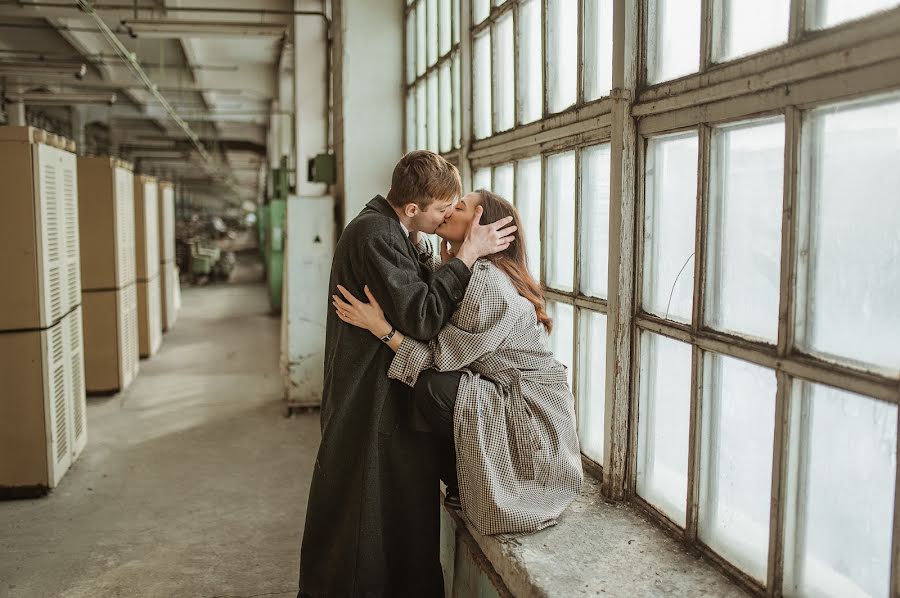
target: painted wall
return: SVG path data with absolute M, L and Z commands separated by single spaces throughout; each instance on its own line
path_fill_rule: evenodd
M 467 531 L 458 529 L 456 521 L 451 517 L 446 509 L 441 507 L 441 536 L 440 557 L 444 580 L 445 598 L 500 598 L 501 594 L 497 589 L 488 574 L 482 568 L 469 546 L 462 537 Z
M 402 155 L 403 144 L 403 2 L 396 0 L 335 0 L 335 86 L 336 108 L 335 144 L 337 152 L 339 179 L 336 195 L 343 208 L 342 213 L 343 225 L 349 222 L 375 194 L 387 194 L 393 167 Z
M 296 170 L 296 194 L 304 196 L 322 196 L 328 193 L 327 185 L 307 182 L 307 164 L 309 159 L 320 153 L 326 152 L 328 148 L 329 127 L 327 110 L 329 90 L 328 54 L 329 50 L 327 25 L 321 17 L 297 15 L 294 19 L 295 40 L 294 45 L 295 122 L 297 143 Z M 327 11 L 329 2 L 320 0 L 294 0 L 295 10 Z

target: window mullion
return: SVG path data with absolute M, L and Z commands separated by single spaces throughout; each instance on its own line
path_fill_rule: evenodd
M 472 169 L 468 157 L 471 146 L 473 119 L 473 88 L 472 84 L 473 62 L 473 38 L 471 25 L 472 19 L 472 0 L 460 0 L 460 39 L 459 46 L 460 58 L 459 62 L 460 78 L 460 107 L 461 115 L 460 132 L 459 167 L 461 179 L 466 187 L 472 188 Z
M 491 95 L 490 106 L 491 124 L 489 137 L 498 133 L 498 96 L 497 92 L 498 84 L 497 60 L 498 44 L 498 28 L 495 21 L 491 20 L 489 29 L 490 31 L 490 63 L 491 85 Z
M 711 66 L 712 62 L 713 32 L 714 21 L 723 11 L 716 9 L 721 7 L 721 3 L 725 0 L 701 0 L 701 8 L 700 49 L 699 71 L 704 72 Z
M 546 155 L 541 154 L 541 191 L 540 208 L 539 212 L 540 216 L 540 247 L 541 251 L 540 258 L 540 281 L 543 287 L 547 289 L 547 262 L 546 258 L 547 254 L 546 248 L 547 244 L 546 239 L 546 221 L 547 195 L 546 191 L 548 182 L 547 177 L 548 160 Z
M 698 148 L 697 191 L 695 218 L 694 280 L 691 328 L 695 333 L 701 329 L 704 317 L 706 260 L 705 259 L 708 201 L 710 162 L 711 128 L 702 125 L 699 132 Z M 692 350 L 691 391 L 689 423 L 688 466 L 688 485 L 685 536 L 690 541 L 696 541 L 698 534 L 701 430 L 702 424 L 702 401 L 704 366 L 704 352 L 694 343 Z
M 900 532 L 897 531 L 900 529 L 900 490 L 898 490 L 898 484 L 900 484 L 900 459 L 895 459 L 897 463 L 895 478 L 893 525 L 893 533 L 891 549 L 890 588 L 889 592 L 891 596 L 896 596 L 900 595 Z M 900 455 L 900 434 L 897 434 L 897 445 L 895 448 L 895 455 Z M 900 409 L 898 409 L 898 416 L 897 429 L 900 430 Z
M 807 0 L 790 0 L 791 4 L 789 25 L 788 42 L 792 44 L 801 40 L 805 31 L 806 27 L 807 12 L 806 8 Z
M 542 95 L 541 118 L 546 118 L 549 113 L 548 57 L 548 39 L 547 32 L 548 24 L 547 20 L 549 0 L 540 0 L 540 6 L 541 38 L 542 54 L 541 58 L 542 80 Z
M 611 102 L 609 244 L 608 304 L 604 453 L 602 493 L 608 498 L 620 501 L 626 497 L 629 435 L 637 418 L 629 418 L 630 404 L 636 408 L 637 401 L 632 401 L 630 380 L 632 356 L 635 255 L 634 251 L 635 183 L 635 166 L 637 139 L 636 123 L 631 114 L 631 105 L 636 94 L 639 29 L 637 3 L 630 0 L 615 0 L 613 11 L 614 22 L 623 24 L 614 30 L 613 51 L 613 80 Z
M 768 558 L 767 575 L 767 591 L 770 596 L 782 595 L 784 579 L 786 528 L 790 506 L 794 503 L 790 496 L 790 458 L 798 449 L 799 435 L 791 432 L 792 389 L 793 385 L 792 377 L 784 371 L 778 371 L 776 396 Z M 780 273 L 780 290 L 777 353 L 782 359 L 793 353 L 795 304 L 795 256 L 798 226 L 797 217 L 797 202 L 799 186 L 799 167 L 802 121 L 800 109 L 788 108 L 785 113 L 784 171 Z
M 519 7 L 520 3 L 517 1 L 512 9 L 513 27 L 512 33 L 513 39 L 513 51 L 512 62 L 514 75 L 513 80 L 513 89 L 511 90 L 513 97 L 513 115 L 512 120 L 513 124 L 512 129 L 516 129 L 519 125 L 519 79 L 520 75 L 519 58 L 519 29 L 520 25 L 519 12 Z M 515 191 L 515 182 L 513 187 Z M 515 198 L 515 192 L 513 197 Z
M 585 0 L 579 0 L 576 7 L 577 13 L 577 19 L 576 30 L 578 38 L 576 53 L 577 58 L 576 73 L 576 89 L 575 104 L 580 105 L 585 102 L 584 85 L 584 63 L 585 17 L 584 19 L 585 11 L 584 6 Z
M 582 226 L 581 209 L 583 200 L 582 193 L 582 178 L 583 148 L 579 147 L 575 149 L 575 183 L 574 198 L 575 204 L 574 213 L 575 217 L 574 230 L 574 254 L 575 260 L 574 269 L 573 292 L 575 297 L 581 296 L 581 271 L 582 265 L 581 246 Z
M 701 445 L 701 437 L 703 398 L 704 353 L 697 345 L 692 345 L 691 370 L 691 388 L 688 441 L 688 458 L 686 516 L 686 525 L 684 531 L 685 539 L 690 542 L 696 542 L 698 535 Z

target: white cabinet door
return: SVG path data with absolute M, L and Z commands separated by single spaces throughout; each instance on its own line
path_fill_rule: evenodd
M 67 336 L 64 324 L 61 322 L 46 331 L 42 340 L 45 364 L 44 377 L 44 392 L 45 418 L 47 430 L 48 480 L 50 488 L 55 487 L 69 467 L 72 461 L 71 406 L 68 375 L 66 341 Z
M 64 216 L 62 194 L 59 183 L 61 164 L 59 150 L 44 144 L 35 144 L 33 150 L 34 164 L 35 198 L 37 206 L 38 262 L 40 270 L 41 288 L 41 327 L 48 327 L 57 322 L 68 310 L 68 297 L 64 284 L 64 275 L 65 241 L 62 230 Z

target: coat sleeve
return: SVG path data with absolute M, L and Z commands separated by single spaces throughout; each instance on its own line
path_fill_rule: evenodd
M 467 266 L 457 258 L 435 271 L 426 281 L 421 278 L 418 263 L 408 250 L 408 245 L 403 238 L 386 234 L 372 237 L 363 252 L 365 263 L 366 283 L 380 304 L 388 321 L 407 336 L 427 341 L 433 339 L 448 320 L 465 293 L 471 274 Z
M 494 352 L 509 336 L 516 320 L 515 308 L 510 303 L 510 297 L 499 288 L 496 271 L 482 263 L 477 268 L 456 318 L 445 326 L 433 341 L 423 342 L 408 337 L 404 338 L 393 359 L 387 375 L 410 386 L 414 386 L 421 372 L 427 369 L 434 369 L 438 371 L 453 371 L 467 367 L 487 354 Z

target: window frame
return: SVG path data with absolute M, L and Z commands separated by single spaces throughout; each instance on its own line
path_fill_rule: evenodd
M 696 73 L 650 85 L 646 82 L 648 1 L 612 0 L 616 21 L 625 25 L 613 31 L 613 81 L 611 95 L 584 102 L 584 1 L 578 0 L 578 57 L 576 105 L 556 114 L 548 113 L 547 54 L 547 0 L 540 0 L 542 64 L 542 117 L 526 124 L 519 123 L 519 0 L 492 1 L 487 19 L 473 26 L 469 0 L 462 0 L 462 50 L 463 106 L 462 143 L 458 155 L 466 184 L 474 170 L 541 157 L 540 282 L 547 280 L 546 179 L 548 155 L 575 150 L 575 267 L 572 293 L 545 287 L 545 299 L 573 305 L 573 394 L 579 397 L 582 310 L 603 313 L 607 322 L 605 414 L 603 464 L 582 455 L 586 469 L 602 479 L 602 491 L 609 499 L 630 501 L 727 572 L 736 582 L 756 595 L 777 595 L 783 590 L 791 444 L 792 406 L 799 381 L 819 383 L 900 406 L 900 385 L 897 378 L 869 368 L 837 363 L 796 350 L 794 336 L 798 298 L 796 285 L 798 240 L 806 223 L 800 215 L 802 133 L 804 112 L 817 107 L 887 93 L 900 93 L 900 53 L 894 32 L 900 29 L 900 6 L 824 29 L 814 29 L 807 19 L 806 0 L 791 0 L 787 43 L 720 62 L 712 62 L 713 10 L 722 0 L 701 0 L 700 67 Z M 704 325 L 711 147 L 713 127 L 767 118 L 780 115 L 784 122 L 784 159 L 777 339 L 773 344 L 711 329 Z M 740 359 L 772 370 L 776 378 L 775 418 L 767 575 L 766 584 L 760 584 L 701 542 L 698 538 L 702 385 L 708 353 Z M 692 319 L 689 324 L 675 323 L 640 310 L 643 268 L 644 171 L 648 138 L 691 129 L 698 130 L 698 175 Z M 637 393 L 640 386 L 640 334 L 653 332 L 691 345 L 692 357 L 687 519 L 685 527 L 676 526 L 635 493 L 637 430 Z M 493 117 L 491 137 L 474 140 L 471 112 L 472 39 L 508 11 L 513 11 L 515 126 L 497 134 Z M 610 143 L 609 286 L 606 300 L 581 293 L 582 177 L 584 148 L 601 143 Z M 890 589 L 900 594 L 900 470 L 896 476 Z M 518 167 L 514 166 L 513 187 L 516 200 L 520 198 Z

